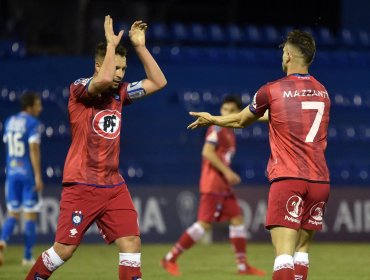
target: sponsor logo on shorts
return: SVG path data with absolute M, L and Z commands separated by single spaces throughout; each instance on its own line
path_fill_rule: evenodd
M 116 110 L 104 110 L 97 113 L 94 118 L 92 124 L 94 131 L 100 136 L 107 139 L 113 139 L 117 138 L 120 134 L 121 118 L 121 113 Z
M 69 237 L 75 238 L 77 233 L 78 233 L 78 232 L 76 228 L 74 228 L 70 230 L 70 234 Z
M 289 198 L 286 204 L 286 209 L 289 214 L 294 218 L 297 218 L 301 216 L 302 212 L 302 206 L 303 202 L 302 198 L 296 195 L 294 195 Z
M 295 218 L 290 217 L 286 215 L 285 214 L 285 218 L 284 219 L 288 221 L 300 224 L 300 220 Z
M 78 226 L 80 223 L 81 225 L 81 223 L 83 219 L 82 211 L 74 211 L 72 214 L 72 221 L 73 225 Z
M 325 207 L 325 202 L 320 202 L 318 203 L 312 207 L 310 211 L 310 215 L 315 221 L 322 222 L 323 218 L 323 215 Z

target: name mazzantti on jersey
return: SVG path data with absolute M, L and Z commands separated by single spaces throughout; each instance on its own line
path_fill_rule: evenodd
M 285 91 L 283 93 L 283 98 L 298 97 L 305 97 L 303 96 L 311 97 L 315 96 L 318 97 L 329 98 L 327 91 L 323 91 L 308 89 L 301 89 L 303 90 Z

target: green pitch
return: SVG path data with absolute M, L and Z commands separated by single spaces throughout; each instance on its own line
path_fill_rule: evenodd
M 143 245 L 143 250 L 142 262 L 143 280 L 165 280 L 169 279 L 190 280 L 234 280 L 243 278 L 248 279 L 271 279 L 271 273 L 274 256 L 271 245 L 263 243 L 250 244 L 248 249 L 250 262 L 254 265 L 266 270 L 268 272 L 267 277 L 235 276 L 235 268 L 234 257 L 229 244 L 199 245 L 185 253 L 179 260 L 180 267 L 184 276 L 174 278 L 168 275 L 159 265 L 160 258 L 167 252 L 171 245 Z M 310 259 L 310 265 L 309 280 L 370 280 L 370 243 L 345 244 L 328 244 L 316 243 L 312 248 Z M 106 280 L 117 279 L 117 270 L 118 256 L 116 248 L 112 245 L 108 246 L 103 244 L 97 245 L 90 245 L 84 244 L 78 249 L 73 258 L 60 269 L 56 271 L 51 279 L 85 280 L 90 279 Z M 23 248 L 20 246 L 9 246 L 6 252 L 6 264 L 0 268 L 0 280 L 17 280 L 24 279 L 27 270 L 20 266 Z M 37 246 L 35 253 L 39 254 L 49 246 Z

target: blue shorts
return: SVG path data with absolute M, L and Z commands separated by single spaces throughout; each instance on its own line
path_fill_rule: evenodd
M 5 197 L 8 211 L 14 212 L 18 212 L 22 210 L 25 212 L 39 212 L 41 205 L 40 200 L 39 193 L 35 191 L 35 183 L 33 178 L 26 178 L 22 176 L 7 176 L 5 184 Z

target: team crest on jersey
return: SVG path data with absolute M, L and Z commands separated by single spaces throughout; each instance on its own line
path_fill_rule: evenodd
M 121 113 L 116 110 L 104 110 L 97 113 L 94 118 L 92 124 L 94 130 L 98 135 L 107 139 L 114 139 L 119 136 L 120 132 L 121 114 Z
M 302 198 L 296 195 L 294 195 L 289 198 L 286 204 L 286 209 L 287 211 L 292 217 L 297 218 L 301 216 L 302 212 L 303 201 Z
M 321 222 L 323 219 L 324 210 L 325 206 L 325 202 L 319 202 L 311 208 L 310 213 L 311 217 L 315 220 L 319 222 Z
M 83 219 L 82 211 L 74 211 L 72 214 L 72 221 L 73 225 L 78 226 L 80 223 L 81 225 L 81 223 Z

